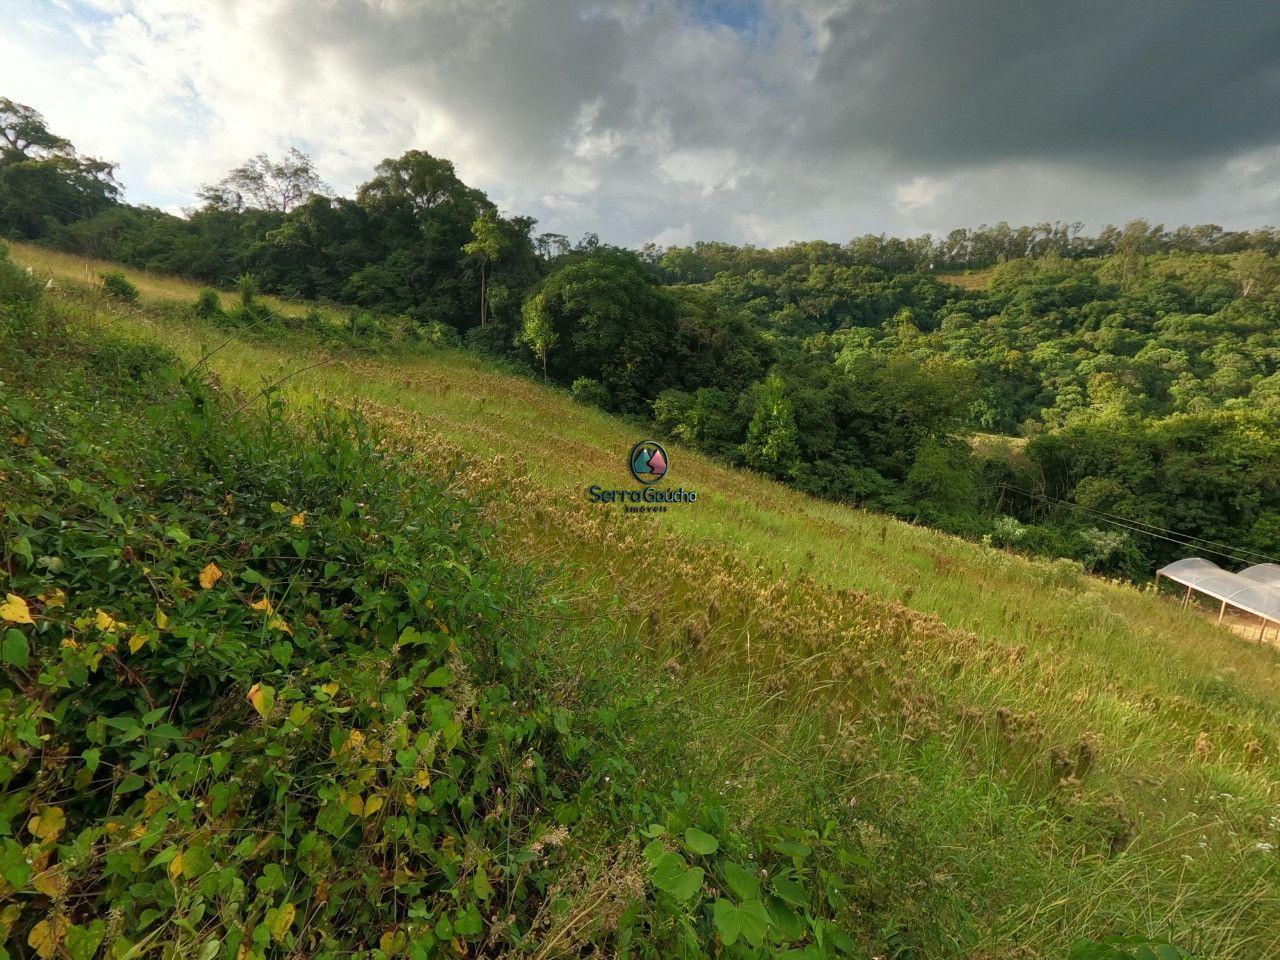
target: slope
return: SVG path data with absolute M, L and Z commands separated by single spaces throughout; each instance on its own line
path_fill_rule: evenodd
M 661 515 L 626 515 L 586 502 L 584 487 L 627 485 L 625 457 L 639 429 L 573 403 L 567 396 L 463 354 L 415 349 L 375 353 L 319 345 L 314 335 L 285 331 L 234 331 L 196 321 L 188 308 L 197 291 L 179 281 L 137 277 L 147 297 L 138 306 L 104 305 L 84 283 L 84 262 L 18 247 L 15 258 L 55 277 L 60 311 L 134 338 L 164 343 L 193 364 L 202 358 L 226 388 L 252 395 L 274 381 L 294 406 L 355 404 L 418 454 L 422 470 L 488 501 L 500 549 L 553 570 L 567 603 L 635 637 L 651 665 L 678 678 L 689 719 L 686 736 L 706 753 L 704 775 L 722 774 L 743 818 L 812 814 L 811 799 L 788 786 L 799 765 L 845 812 L 835 828 L 855 833 L 868 856 L 865 897 L 877 947 L 948 945 L 958 952 L 1057 951 L 1078 934 L 1116 928 L 1170 936 L 1210 956 L 1260 956 L 1277 941 L 1276 759 L 1280 743 L 1276 657 L 1138 590 L 1082 576 L 1068 565 L 1031 561 L 849 508 L 818 502 L 672 446 L 671 483 L 698 490 L 698 502 Z M 779 733 L 748 757 L 734 731 L 745 714 L 715 707 L 722 677 L 737 683 L 734 703 Z M 771 748 L 792 742 L 804 756 L 778 759 Z

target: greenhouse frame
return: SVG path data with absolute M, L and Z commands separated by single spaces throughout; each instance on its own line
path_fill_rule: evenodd
M 1275 625 L 1280 638 L 1280 564 L 1270 563 L 1256 564 L 1238 572 L 1228 571 L 1205 559 L 1194 557 L 1172 562 L 1156 572 L 1156 589 L 1163 578 L 1186 587 L 1182 603 L 1184 609 L 1190 602 L 1193 592 L 1212 597 L 1221 603 L 1217 622 L 1222 622 L 1228 606 L 1259 618 L 1260 624 L 1259 640 L 1265 638 L 1268 627 Z

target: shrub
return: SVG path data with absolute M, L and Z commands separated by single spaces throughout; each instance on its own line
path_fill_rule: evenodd
M 483 327 L 475 326 L 466 331 L 464 338 L 466 349 L 491 357 L 511 360 L 522 355 L 511 329 L 499 323 L 490 323 Z
M 420 328 L 420 336 L 423 341 L 433 346 L 441 348 L 459 348 L 462 342 L 461 337 L 456 328 L 440 321 L 433 321 Z
M 109 271 L 101 275 L 103 291 L 108 296 L 119 301 L 132 303 L 137 301 L 140 296 L 138 289 L 121 271 Z
M 5 916 L 15 942 L 66 944 L 70 956 L 91 955 L 105 938 L 108 905 L 121 915 L 110 931 L 118 957 L 143 940 L 154 917 L 171 917 L 165 952 L 173 956 L 213 956 L 201 947 L 220 940 L 227 955 L 343 956 L 380 942 L 387 954 L 434 954 L 451 943 L 479 945 L 497 901 L 523 914 L 560 867 L 552 854 L 518 866 L 508 858 L 558 826 L 551 813 L 575 779 L 561 746 L 572 729 L 528 682 L 546 671 L 528 658 L 530 635 L 508 632 L 516 579 L 480 554 L 468 510 L 386 453 L 357 421 L 327 416 L 299 434 L 273 403 L 263 417 L 238 422 L 198 383 L 174 393 L 171 380 L 104 380 L 89 368 L 61 382 L 47 369 L 28 389 L 56 392 L 59 403 L 0 404 L 4 430 L 32 439 L 29 446 L 0 448 L 0 466 L 18 503 L 41 503 L 13 533 L 48 565 L 23 564 L 6 585 L 0 776 L 5 795 L 0 864 L 23 904 Z M 75 916 L 49 914 L 45 896 L 74 890 Z M 498 814 L 507 794 L 522 796 L 518 818 Z M 416 915 L 396 916 L 396 902 L 415 903 Z M 68 450 L 42 438 L 76 435 Z M 109 363 L 97 347 L 81 362 Z M 219 906 L 201 921 L 204 900 Z
M 611 396 L 608 388 L 598 381 L 587 377 L 580 377 L 572 383 L 571 394 L 577 402 L 608 410 L 611 406 Z
M 199 290 L 194 306 L 194 312 L 197 317 L 207 319 L 222 315 L 221 299 L 217 291 L 207 287 Z
M 39 301 L 44 289 L 44 283 L 28 269 L 19 266 L 9 259 L 7 246 L 0 241 L 0 306 L 21 307 L 28 307 Z
M 990 534 L 992 542 L 996 545 L 1002 547 L 1013 547 L 1019 545 L 1026 535 L 1026 528 L 1015 518 L 1005 515 L 1000 515 L 993 521 Z
M 241 306 L 247 309 L 252 307 L 260 291 L 259 285 L 255 276 L 245 272 L 236 279 L 236 289 L 241 301 Z

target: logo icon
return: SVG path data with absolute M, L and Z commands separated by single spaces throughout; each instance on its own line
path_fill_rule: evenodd
M 638 482 L 648 485 L 656 483 L 664 477 L 669 468 L 669 460 L 663 446 L 655 441 L 647 440 L 638 443 L 632 448 L 629 459 L 629 464 L 632 475 Z

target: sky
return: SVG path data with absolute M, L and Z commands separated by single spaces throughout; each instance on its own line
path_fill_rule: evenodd
M 485 191 L 505 212 L 535 216 L 540 229 L 627 245 L 717 240 L 768 245 L 818 238 L 841 241 L 867 233 L 914 235 L 988 223 L 1084 222 L 1088 230 L 1141 217 L 1168 225 L 1210 223 L 1235 228 L 1280 224 L 1280 2 L 1263 0 L 554 0 L 0 0 L 0 95 L 31 105 L 83 153 L 117 162 L 128 200 L 178 212 L 195 204 L 195 189 L 260 151 L 277 156 L 295 145 L 313 157 L 320 173 L 339 193 L 351 194 L 381 160 L 415 147 L 452 160 L 464 181 Z

